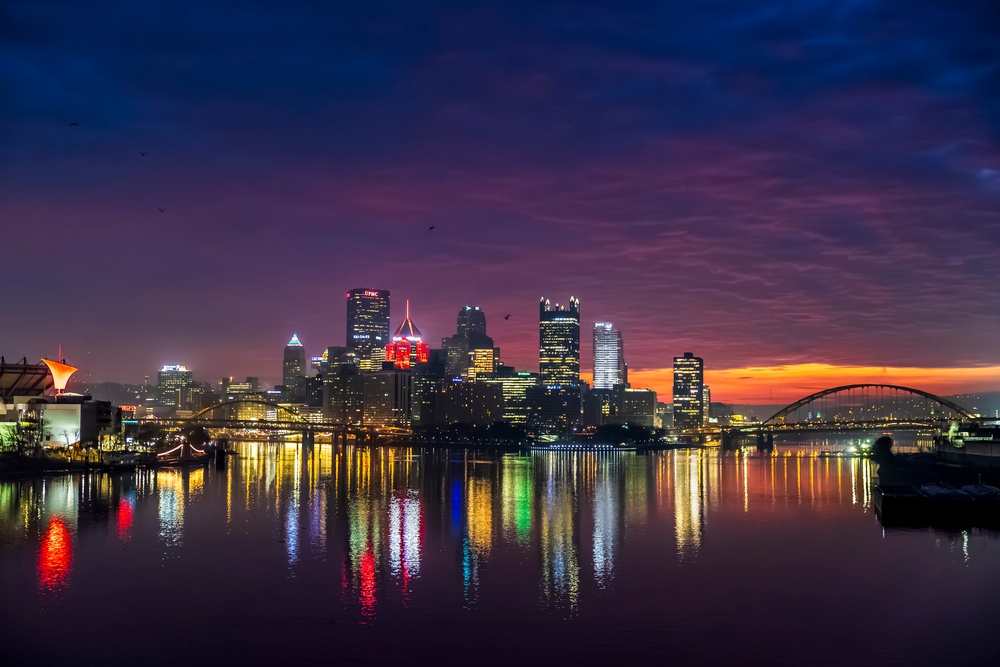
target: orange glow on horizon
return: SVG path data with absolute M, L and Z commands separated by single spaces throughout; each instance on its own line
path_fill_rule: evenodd
M 53 378 L 54 387 L 58 393 L 62 393 L 65 389 L 71 376 L 78 370 L 78 368 L 53 360 L 42 358 L 41 361 L 47 365 Z
M 923 390 L 940 396 L 1000 390 L 1000 366 L 953 368 L 883 367 L 865 366 L 842 366 L 819 363 L 807 363 L 762 367 L 751 367 L 715 370 L 706 369 L 706 382 L 711 388 L 713 402 L 756 404 L 786 404 L 823 389 L 852 384 L 894 384 Z M 672 368 L 644 370 L 629 369 L 629 382 L 633 388 L 650 388 L 658 392 L 658 401 L 670 402 L 672 394 Z

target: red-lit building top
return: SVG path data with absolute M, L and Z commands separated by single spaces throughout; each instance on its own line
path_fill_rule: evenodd
M 421 334 L 409 316 L 409 305 L 407 300 L 405 319 L 397 329 L 391 341 L 386 347 L 386 361 L 393 363 L 396 368 L 407 369 L 419 363 L 426 363 L 429 359 L 429 346 L 423 342 Z

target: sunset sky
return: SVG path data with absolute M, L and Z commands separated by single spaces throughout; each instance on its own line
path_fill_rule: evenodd
M 0 12 L 0 229 L 5 251 L 0 270 L 0 353 L 8 360 L 62 354 L 92 380 L 140 381 L 166 363 L 185 363 L 202 380 L 251 375 L 278 381 L 283 344 L 296 331 L 311 356 L 344 342 L 346 289 L 368 287 L 392 290 L 394 328 L 409 298 L 412 318 L 433 347 L 452 332 L 462 304 L 481 304 L 506 364 L 537 371 L 538 299 L 581 299 L 584 368 L 590 365 L 593 322 L 608 319 L 623 331 L 633 385 L 654 387 L 668 397 L 671 358 L 688 350 L 704 357 L 715 400 L 775 402 L 850 381 L 889 381 L 944 393 L 1000 388 L 1000 14 L 994 0 L 863 2 L 705 0 L 697 3 L 519 2 L 407 2 L 243 2 L 203 4 L 6 2 Z

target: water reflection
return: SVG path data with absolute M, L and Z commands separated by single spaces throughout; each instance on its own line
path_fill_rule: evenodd
M 633 453 L 535 453 L 523 455 L 398 448 L 373 449 L 344 446 L 247 443 L 225 469 L 139 471 L 133 474 L 80 474 L 0 483 L 0 543 L 5 549 L 32 545 L 37 551 L 39 589 L 54 592 L 70 586 L 73 564 L 94 557 L 78 546 L 79 533 L 102 527 L 121 545 L 154 540 L 162 563 L 193 556 L 190 531 L 251 539 L 261 554 L 272 553 L 286 567 L 282 576 L 297 577 L 314 563 L 331 564 L 340 601 L 362 623 L 378 619 L 380 607 L 452 595 L 467 609 L 480 605 L 487 580 L 530 582 L 542 608 L 572 617 L 587 603 L 587 591 L 613 591 L 632 542 L 654 538 L 669 550 L 639 555 L 665 565 L 688 566 L 702 558 L 710 539 L 724 536 L 710 527 L 729 516 L 745 521 L 786 520 L 802 512 L 853 518 L 871 513 L 872 468 L 867 460 L 778 455 L 771 457 L 727 456 L 708 450 L 681 450 L 641 455 Z M 967 531 L 945 542 L 968 563 L 975 558 L 980 533 Z M 434 572 L 435 582 L 424 582 L 427 571 Z
M 49 521 L 48 527 L 42 536 L 39 548 L 38 562 L 39 582 L 42 590 L 55 591 L 65 586 L 69 571 L 72 558 L 72 539 L 65 523 L 60 516 L 52 516 Z

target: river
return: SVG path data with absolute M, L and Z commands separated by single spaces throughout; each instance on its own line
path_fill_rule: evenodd
M 710 450 L 504 454 L 484 451 L 316 446 L 306 453 L 296 444 L 243 443 L 227 467 L 66 475 L 0 480 L 0 578 L 4 590 L 0 629 L 4 654 L 18 665 L 371 664 L 617 664 L 639 660 L 655 664 L 697 661 L 703 665 L 965 665 L 993 656 L 1000 609 L 1000 543 L 996 532 L 883 529 L 873 514 L 871 462 L 780 451 L 774 456 L 733 456 Z

